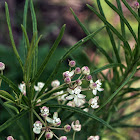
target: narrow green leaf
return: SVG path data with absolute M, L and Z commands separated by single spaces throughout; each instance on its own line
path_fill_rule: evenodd
M 129 23 L 119 10 L 111 3 L 107 0 L 105 0 L 106 3 L 119 15 L 122 20 L 126 25 L 133 36 L 136 42 L 137 44 L 138 42 L 138 41 L 135 33 Z
M 7 92 L 3 90 L 0 90 L 0 95 L 1 95 L 13 101 L 15 101 L 14 97 Z
M 111 43 L 113 48 L 114 54 L 118 63 L 121 63 L 121 60 L 119 56 L 119 53 L 118 53 L 115 41 L 113 35 L 108 26 L 107 25 L 106 29 L 109 36 L 110 40 Z M 100 0 L 97 0 L 98 7 L 101 15 L 106 19 L 106 18 L 101 5 Z M 118 76 L 118 73 L 116 69 L 115 71 L 117 74 Z
M 27 47 L 28 51 L 30 47 L 30 44 L 27 33 L 23 25 L 21 25 L 22 30 L 26 41 Z
M 112 63 L 113 61 L 104 49 L 101 47 L 100 46 L 96 41 L 94 38 L 89 39 L 91 40 L 93 44 L 96 44 L 94 45 L 98 48 L 96 49 L 100 49 L 99 50 L 107 59 L 109 63 Z M 87 35 L 91 34 L 90 33 L 86 28 L 81 22 L 72 9 L 71 7 L 70 9 L 75 19 L 85 33 Z
M 126 1 L 127 0 L 121 0 L 128 9 L 136 19 L 140 24 L 140 18 L 134 11 Z
M 16 85 L 9 79 L 3 75 L 0 74 L 0 78 L 2 78 L 14 91 L 19 95 L 21 91 L 19 89 L 17 86 L 18 85 Z
M 112 100 L 119 92 L 128 82 L 133 76 L 135 73 L 137 68 L 138 67 L 134 66 L 132 73 L 129 75 L 119 88 L 106 100 L 100 107 L 96 112 L 98 112 L 100 110 Z
M 125 39 L 126 38 L 125 27 L 125 25 L 121 18 L 120 19 L 121 27 L 122 35 Z M 120 0 L 116 0 L 118 8 L 121 12 L 123 16 L 123 12 Z
M 119 124 L 114 124 L 114 127 L 127 128 L 140 128 L 140 125 L 132 125 L 124 123 L 117 123 Z
M 106 69 L 108 69 L 114 67 L 119 67 L 126 68 L 123 64 L 117 63 L 111 63 L 113 64 L 108 64 L 104 66 L 93 71 L 91 71 L 91 74 L 96 74 Z
M 113 128 L 111 127 L 113 126 L 111 126 L 103 120 L 96 116 L 92 114 L 86 112 L 80 109 L 75 107 L 71 107 L 66 105 L 50 104 L 47 104 L 48 107 L 61 108 L 68 110 L 73 111 L 79 114 L 86 116 L 86 117 L 91 118 L 98 121 L 110 129 L 114 131 L 117 131 Z
M 0 132 L 1 132 L 11 125 L 18 120 L 28 112 L 29 111 L 24 111 L 20 113 L 11 118 L 7 121 L 1 125 L 0 126 Z
M 62 27 L 58 36 L 50 50 L 48 54 L 45 58 L 38 71 L 37 72 L 36 76 L 35 77 L 32 82 L 35 82 L 40 76 L 44 70 L 50 59 L 55 51 L 59 44 L 62 39 L 65 29 L 65 25 L 66 27 L 65 23 Z
M 23 64 L 16 48 L 16 47 L 13 37 L 11 26 L 9 14 L 9 11 L 7 3 L 5 1 L 5 3 L 6 17 L 8 26 L 10 39 L 13 47 L 14 52 L 17 58 L 22 69 L 23 71 Z
M 5 106 L 13 110 L 18 114 L 19 114 L 19 113 L 18 109 L 14 106 L 6 102 L 5 101 L 4 106 Z
M 94 37 L 98 32 L 102 30 L 105 26 L 102 27 L 95 32 L 87 36 L 79 41 L 66 52 L 64 56 L 60 59 L 55 68 L 45 83 L 44 87 L 42 88 L 38 95 L 39 95 L 44 92 L 47 87 L 48 87 L 49 83 L 51 83 L 51 82 L 54 78 L 55 76 L 58 72 L 59 68 L 61 64 L 66 58 L 66 56 L 67 58 L 69 54 L 73 52 L 73 51 L 79 47 L 87 41 L 91 39 L 90 38 Z
M 35 41 L 37 41 L 38 36 L 37 23 L 36 16 L 33 3 L 33 0 L 30 0 L 30 7 L 32 19 L 33 29 L 33 34 L 37 33 L 37 35 Z M 33 77 L 34 77 L 37 71 L 38 55 L 38 47 L 37 45 L 34 55 L 33 68 Z
M 25 3 L 24 7 L 23 20 L 23 26 L 26 32 L 27 19 L 28 9 L 29 0 L 26 0 Z M 23 45 L 21 46 L 24 46 L 24 59 L 26 59 L 27 51 L 27 46 L 29 46 L 25 43 L 27 43 L 27 39 L 25 42 L 25 36 L 23 32 L 23 41 L 22 39 Z M 22 50 L 23 50 L 23 49 L 22 48 Z
M 104 23 L 106 25 L 112 30 L 114 34 L 116 34 L 117 37 L 121 40 L 122 40 L 125 45 L 125 48 L 126 46 L 129 53 L 128 55 L 132 56 L 131 48 L 130 47 L 128 43 L 124 38 L 112 25 L 101 15 L 97 12 L 94 8 L 87 4 L 87 7 L 97 15 Z

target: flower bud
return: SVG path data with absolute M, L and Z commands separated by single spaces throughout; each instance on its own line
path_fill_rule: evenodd
M 83 74 L 85 75 L 89 75 L 90 74 L 90 70 L 87 66 L 83 66 L 85 67 L 81 67 L 83 68 L 81 69 Z
M 69 132 L 71 130 L 71 126 L 68 124 L 64 126 L 64 131 Z
M 47 140 L 50 139 L 54 138 L 53 137 L 53 132 L 46 132 L 45 136 Z
M 71 78 L 70 77 L 66 77 L 64 80 L 64 81 L 66 84 L 70 84 L 71 82 Z
M 78 80 L 77 78 L 76 83 L 79 87 L 82 83 L 83 82 L 79 79 Z
M 1 62 L 0 63 L 0 69 L 1 71 L 5 69 L 5 64 Z
M 137 2 L 134 3 L 134 8 L 137 9 L 139 9 L 140 7 L 139 3 Z
M 61 83 L 57 80 L 53 80 L 55 81 L 52 81 L 51 86 L 54 87 L 58 87 L 60 84 Z
M 71 60 L 70 62 L 69 60 L 69 65 L 70 67 L 74 67 L 76 64 L 77 63 L 73 60 Z
M 87 82 L 88 81 L 92 80 L 92 76 L 91 75 L 87 75 L 86 78 Z
M 81 69 L 78 67 L 76 67 L 75 70 L 75 74 L 80 74 L 81 73 Z
M 40 109 L 41 113 L 41 117 L 42 115 L 44 117 L 49 116 L 49 107 L 44 106 Z
M 7 140 L 13 140 L 15 139 L 11 136 L 9 136 L 8 135 Z
M 67 137 L 66 136 L 62 136 L 58 139 L 61 140 L 67 140 Z

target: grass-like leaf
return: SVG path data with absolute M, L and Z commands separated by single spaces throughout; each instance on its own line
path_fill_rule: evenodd
M 37 34 L 35 41 L 36 42 L 38 38 L 38 34 L 37 25 L 37 21 L 35 12 L 33 2 L 33 0 L 30 0 L 30 7 L 32 19 L 33 30 L 33 34 L 37 33 L 35 34 Z M 38 47 L 37 45 L 34 55 L 33 68 L 33 77 L 34 77 L 37 71 L 38 55 Z
M 136 19 L 140 24 L 140 18 L 134 11 L 126 1 L 127 0 L 121 0 L 128 9 Z
M 0 132 L 1 132 L 14 123 L 14 122 L 18 120 L 28 112 L 27 110 L 25 111 L 24 111 L 18 114 L 11 118 L 7 121 L 1 125 L 0 126 Z
M 113 64 L 108 64 L 104 66 L 93 71 L 91 71 L 91 74 L 96 74 L 106 69 L 112 68 L 115 67 L 119 67 L 126 68 L 123 64 L 117 63 L 111 63 Z
M 122 35 L 125 39 L 126 38 L 125 25 L 121 18 L 120 19 L 121 27 Z M 123 16 L 123 14 L 122 8 L 120 0 L 116 0 L 118 8 L 121 12 Z
M 15 42 L 13 37 L 11 25 L 10 21 L 9 12 L 8 6 L 6 2 L 5 3 L 6 17 L 8 26 L 10 39 L 13 47 L 14 52 L 17 58 L 22 69 L 23 71 L 24 69 L 23 68 L 23 64 L 21 59 L 16 48 Z
M 138 40 L 135 33 L 129 23 L 119 10 L 111 3 L 107 0 L 105 0 L 106 3 L 119 15 L 122 20 L 126 25 L 133 36 L 136 42 L 138 43 Z
M 105 27 L 104 25 L 103 27 L 102 27 L 95 32 L 87 36 L 79 41 L 66 52 L 64 56 L 60 59 L 55 68 L 45 83 L 44 87 L 42 89 L 39 93 L 38 95 L 39 95 L 45 91 L 45 90 L 54 78 L 55 76 L 58 72 L 59 68 L 61 64 L 69 55 L 71 53 L 83 44 L 89 40 L 93 37 Z
M 130 47 L 128 43 L 124 38 L 112 25 L 101 15 L 97 12 L 94 8 L 87 4 L 87 7 L 97 15 L 104 23 L 104 24 L 108 26 L 110 30 L 111 29 L 112 30 L 115 35 L 116 33 L 116 35 L 122 42 L 123 40 L 123 44 L 124 43 L 126 48 L 124 48 L 128 50 L 126 50 L 128 53 L 128 55 L 132 56 L 131 48 Z
M 108 99 L 104 102 L 96 112 L 98 112 L 100 110 L 110 102 L 119 92 L 128 82 L 133 76 L 135 73 L 137 68 L 135 65 L 132 72 L 121 85 Z
M 56 40 L 50 50 L 49 53 L 45 58 L 38 71 L 37 70 L 37 75 L 36 73 L 35 77 L 32 82 L 35 82 L 40 76 L 44 70 L 50 59 L 58 46 L 63 36 L 65 30 L 65 26 L 67 25 L 64 24 L 61 29 L 59 34 Z
M 18 109 L 14 106 L 6 102 L 4 102 L 4 106 L 8 107 L 9 109 L 14 110 L 18 115 L 19 113 Z
M 107 59 L 109 63 L 112 63 L 113 61 L 104 49 L 101 47 L 100 46 L 96 41 L 94 38 L 89 39 L 93 42 L 92 43 L 96 45 L 97 49 L 99 49 L 99 50 Z M 81 22 L 72 9 L 71 7 L 70 9 L 75 19 L 85 33 L 87 35 L 91 34 L 90 33 L 86 28 Z
M 110 129 L 114 131 L 117 131 L 113 128 L 112 127 L 112 126 L 108 124 L 108 123 L 96 116 L 92 114 L 86 112 L 80 109 L 75 107 L 71 107 L 66 105 L 50 104 L 47 104 L 48 107 L 61 108 L 68 110 L 73 111 L 79 114 L 87 117 L 98 121 Z
M 0 90 L 0 98 L 2 96 L 9 99 L 9 100 L 14 101 L 15 101 L 14 97 L 7 92 L 3 90 Z

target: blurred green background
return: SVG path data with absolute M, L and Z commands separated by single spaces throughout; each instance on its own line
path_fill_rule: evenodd
M 82 22 L 87 28 L 91 33 L 95 31 L 99 28 L 103 26 L 103 24 L 86 6 L 87 3 L 97 7 L 96 0 L 38 0 L 34 0 L 34 5 L 36 13 L 38 24 L 38 33 L 43 35 L 43 36 L 39 44 L 39 61 L 38 65 L 40 65 L 43 60 L 48 53 L 49 47 L 50 49 L 57 36 L 59 32 L 62 25 L 66 23 L 66 30 L 63 38 L 53 57 L 49 63 L 49 65 L 44 72 L 39 80 L 43 82 L 45 81 L 55 66 L 57 62 L 67 49 L 73 45 L 79 40 L 86 36 L 85 34 L 78 25 L 71 13 L 69 9 L 71 7 Z M 22 82 L 22 72 L 14 54 L 12 48 L 8 32 L 8 28 L 6 23 L 4 3 L 5 1 L 8 3 L 10 14 L 13 33 L 16 45 L 23 61 L 24 57 L 24 53 L 22 49 L 22 36 L 21 25 L 23 21 L 24 0 L 0 0 L 0 56 L 0 61 L 6 64 L 6 68 L 4 72 L 4 75 L 9 78 L 15 83 L 18 84 Z M 90 66 L 93 65 L 97 67 L 103 66 L 107 64 L 107 62 L 103 55 L 102 55 L 90 41 L 82 46 L 72 54 L 69 59 L 74 59 L 77 61 L 77 65 L 82 66 L 86 65 Z M 103 30 L 94 37 L 100 45 L 107 51 L 109 55 L 113 57 L 112 48 L 110 43 L 109 38 L 105 30 Z M 140 140 L 140 128 L 118 128 L 118 131 L 124 135 L 125 134 L 126 140 Z M 106 14 L 108 21 L 112 23 L 114 27 L 120 30 L 119 18 L 117 14 L 115 13 L 102 1 L 102 5 Z M 130 102 L 131 106 L 124 111 L 118 111 L 118 114 L 121 115 L 127 114 L 139 108 L 140 103 L 134 100 Z M 137 23 L 128 10 L 122 4 L 123 8 L 124 14 L 127 18 L 135 31 L 137 30 Z M 17 128 L 13 126 L 9 127 L 11 128 L 4 130 L 0 137 L 0 140 L 4 140 L 6 136 L 12 134 L 16 136 Z M 124 138 L 116 133 L 106 132 L 103 140 L 123 140 Z M 4 123 L 10 116 L 5 109 L 4 110 L 1 104 L 0 109 L 0 124 Z M 27 26 L 27 30 L 30 40 L 32 36 L 32 27 L 30 11 L 28 11 Z M 68 66 L 67 67 L 68 61 L 66 60 L 61 67 L 57 76 L 58 80 L 63 81 L 62 76 L 62 72 L 67 70 Z M 130 119 L 128 121 L 135 125 L 140 122 L 140 113 L 137 116 Z M 134 47 L 135 43 L 127 29 L 127 37 L 132 48 Z M 10 92 L 8 87 L 3 81 L 2 88 Z M 133 87 L 139 87 L 140 83 L 136 83 Z M 128 0 L 129 4 L 132 5 L 134 1 Z M 116 37 L 116 41 L 118 44 L 120 43 Z M 107 73 L 106 69 L 103 73 Z M 25 126 L 27 130 L 29 127 Z M 121 59 L 124 59 L 123 55 Z M 94 128 L 91 126 L 92 130 Z M 136 74 L 139 76 L 139 73 Z M 26 120 L 21 120 L 25 121 L 26 124 Z M 88 136 L 88 132 L 86 132 Z

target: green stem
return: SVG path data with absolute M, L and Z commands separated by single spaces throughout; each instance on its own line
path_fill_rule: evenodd
M 76 131 L 74 131 L 73 136 L 73 140 L 75 140 Z
M 2 79 L 0 77 L 0 86 L 1 88 Z M 3 75 L 3 70 L 1 70 L 1 75 Z
M 33 122 L 34 124 L 33 115 L 33 109 L 32 107 L 29 113 L 29 117 L 30 127 L 31 139 L 32 140 L 36 139 L 35 138 L 33 131 Z
M 40 140 L 43 135 L 45 132 L 45 130 L 44 130 L 39 137 L 38 140 Z

